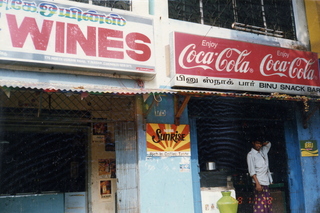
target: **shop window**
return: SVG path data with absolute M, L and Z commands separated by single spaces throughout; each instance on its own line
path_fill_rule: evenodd
M 129 122 L 135 120 L 134 107 L 134 96 L 126 96 L 110 95 L 99 93 L 78 92 L 66 91 L 8 88 L 0 91 L 0 180 L 0 195 L 28 194 L 52 192 L 83 192 L 87 190 L 86 186 L 88 166 L 88 149 L 90 134 L 94 124 L 101 123 Z M 114 145 L 108 140 L 104 151 L 114 151 Z
M 284 0 L 169 0 L 169 18 L 181 20 L 208 25 L 226 28 L 254 33 L 264 35 L 284 38 L 296 40 L 292 4 L 291 0 L 282 1 Z
M 89 4 L 112 8 L 125 10 L 130 11 L 131 11 L 131 0 L 72 0 L 70 1 L 75 1 Z
M 23 126 L 13 125 L 9 128 L 5 126 L 2 137 L 6 140 L 0 141 L 0 147 L 1 155 L 0 159 L 1 171 L 0 176 L 1 180 L 0 185 L 0 194 L 42 193 L 51 192 L 80 192 L 85 191 L 85 187 L 87 163 L 87 135 L 85 131 L 78 131 L 67 126 L 57 128 L 53 126 Z M 67 129 L 71 132 L 66 132 Z

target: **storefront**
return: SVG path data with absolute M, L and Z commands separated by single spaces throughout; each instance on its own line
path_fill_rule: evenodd
M 252 211 L 252 193 L 253 191 L 251 177 L 248 176 L 246 157 L 252 146 L 251 142 L 256 139 L 272 142 L 272 148 L 269 154 L 270 168 L 273 175 L 274 183 L 271 187 L 274 207 L 274 212 L 287 212 L 286 210 L 290 200 L 288 190 L 288 173 L 285 142 L 285 123 L 293 119 L 290 110 L 289 103 L 282 101 L 277 101 L 249 99 L 218 97 L 209 98 L 193 98 L 189 103 L 188 111 L 191 118 L 195 120 L 197 130 L 198 144 L 198 154 L 200 170 L 200 182 L 203 208 L 205 209 L 207 205 L 211 206 L 214 202 L 214 196 L 220 198 L 220 190 L 231 190 L 235 192 L 235 196 L 240 203 L 238 212 L 248 213 Z M 215 163 L 213 167 L 208 167 L 209 162 Z M 208 198 L 212 198 L 211 202 Z M 214 209 L 218 208 L 214 205 Z
M 0 1 L 0 58 L 1 62 L 0 77 L 1 114 L 0 119 L 0 209 L 7 212 L 23 212 L 42 213 L 44 208 L 49 213 L 126 212 L 157 213 L 169 212 L 180 213 L 206 212 L 217 213 L 215 200 L 222 189 L 232 190 L 239 203 L 239 212 L 249 213 L 251 209 L 251 183 L 247 174 L 246 155 L 251 147 L 250 141 L 256 137 L 271 141 L 270 164 L 274 180 L 272 188 L 274 207 L 278 212 L 313 212 L 320 204 L 306 205 L 318 200 L 317 195 L 306 195 L 320 184 L 316 167 L 319 163 L 317 144 L 320 139 L 318 128 L 320 121 L 319 111 L 320 79 L 317 55 L 311 52 L 296 50 L 305 47 L 307 38 L 298 34 L 297 41 L 179 21 L 168 18 L 168 1 L 135 1 L 134 11 L 126 11 L 67 1 L 32 2 L 18 1 Z M 155 15 L 148 15 L 149 6 Z M 300 14 L 296 19 L 304 23 Z
M 136 166 L 137 162 L 137 131 L 136 110 L 141 107 L 137 100 L 143 92 L 143 79 L 153 78 L 155 74 L 155 63 L 153 25 L 153 18 L 134 15 L 130 12 L 69 1 L 36 1 L 32 2 L 18 1 L 1 1 L 0 6 L 0 39 L 1 43 L 0 52 L 1 68 L 0 72 L 1 104 L 0 185 L 0 208 L 5 212 L 45 212 L 82 212 L 125 212 L 129 209 L 138 212 L 139 205 L 137 170 Z
M 305 134 L 303 129 L 313 128 L 309 119 L 317 119 L 319 88 L 319 72 L 317 54 L 314 53 L 217 38 L 204 37 L 196 35 L 175 32 L 172 39 L 173 53 L 174 57 L 172 65 L 175 77 L 172 84 L 173 88 L 194 89 L 188 93 L 193 94 L 188 104 L 188 110 L 189 122 L 195 126 L 197 145 L 197 152 L 191 152 L 198 156 L 202 207 L 202 212 L 217 212 L 216 199 L 221 190 L 233 190 L 239 202 L 239 212 L 252 212 L 252 183 L 247 171 L 246 155 L 251 149 L 251 142 L 256 139 L 272 141 L 272 149 L 269 154 L 270 166 L 274 181 L 271 187 L 273 204 L 275 212 L 298 212 L 305 208 L 303 200 L 297 201 L 296 196 L 303 197 L 303 184 L 306 173 L 301 173 L 301 164 L 298 159 L 304 157 L 318 157 L 317 140 L 310 129 Z M 310 150 L 304 146 L 306 142 L 310 144 Z M 211 162 L 211 168 L 207 166 Z M 301 149 L 301 153 L 296 151 Z
M 1 91 L 1 193 L 1 208 L 6 212 L 17 212 L 22 208 L 24 212 L 43 212 L 43 208 L 50 209 L 45 212 L 74 212 L 74 208 L 79 212 L 87 212 L 88 208 L 93 209 L 105 208 L 110 212 L 116 212 L 116 195 L 128 191 L 129 184 L 136 185 L 136 182 L 123 181 L 134 172 L 127 168 L 128 161 L 134 162 L 134 155 L 129 155 L 126 151 L 127 143 L 136 144 L 135 129 L 135 95 L 113 95 L 73 92 L 50 91 L 18 88 L 6 88 L 7 92 Z M 129 198 L 124 196 L 120 198 L 124 201 Z M 131 156 L 123 159 L 123 155 Z M 117 151 L 114 147 L 117 141 Z M 87 206 L 90 200 L 91 206 Z

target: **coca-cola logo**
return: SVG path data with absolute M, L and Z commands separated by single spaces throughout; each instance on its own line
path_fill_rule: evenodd
M 202 50 L 197 52 L 197 46 L 194 44 L 190 44 L 184 48 L 181 52 L 179 56 L 178 62 L 180 66 L 184 69 L 188 69 L 201 68 L 205 70 L 210 69 L 208 70 L 224 71 L 231 72 L 231 71 L 243 73 L 247 73 L 250 69 L 250 62 L 245 60 L 247 56 L 252 52 L 245 50 L 241 51 L 235 48 L 226 48 L 219 53 L 217 52 L 206 52 Z
M 313 80 L 315 76 L 315 71 L 313 70 L 311 66 L 315 63 L 312 59 L 308 60 L 304 58 L 297 57 L 291 61 L 279 60 L 274 60 L 272 54 L 267 54 L 262 60 L 260 64 L 260 73 L 264 76 L 272 76 L 277 75 L 277 76 L 301 79 Z

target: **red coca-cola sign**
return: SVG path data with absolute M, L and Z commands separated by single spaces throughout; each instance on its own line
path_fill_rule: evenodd
M 240 79 L 260 82 L 273 82 L 277 84 L 282 83 L 292 85 L 306 85 L 314 87 L 320 86 L 320 81 L 318 63 L 318 57 L 316 53 L 309 52 L 264 45 L 210 37 L 174 32 L 174 48 L 176 81 L 179 85 L 179 78 L 188 78 L 193 85 L 200 84 L 202 88 L 207 80 L 219 79 L 242 80 Z M 235 83 L 229 85 L 236 86 Z

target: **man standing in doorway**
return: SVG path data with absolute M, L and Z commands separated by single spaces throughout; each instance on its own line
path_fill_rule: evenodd
M 253 147 L 247 156 L 248 170 L 254 184 L 254 203 L 253 207 L 254 213 L 272 213 L 272 202 L 269 190 L 269 185 L 273 182 L 269 168 L 268 153 L 271 147 L 271 143 L 267 141 L 268 142 L 261 142 L 261 140 L 256 140 L 252 142 Z

